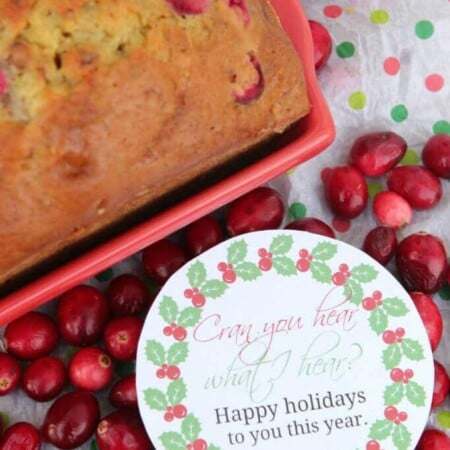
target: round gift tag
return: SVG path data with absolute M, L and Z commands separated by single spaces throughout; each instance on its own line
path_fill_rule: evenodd
M 156 449 L 175 450 L 261 449 L 280 450 L 295 448 L 350 450 L 413 450 L 426 423 L 430 407 L 433 384 L 433 359 L 424 326 L 408 294 L 388 271 L 361 251 L 342 242 L 309 233 L 289 230 L 277 230 L 251 233 L 230 239 L 190 261 L 172 276 L 159 293 L 146 319 L 138 348 L 137 367 L 137 385 L 140 413 Z

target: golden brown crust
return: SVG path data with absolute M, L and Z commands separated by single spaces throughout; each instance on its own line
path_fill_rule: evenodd
M 290 43 L 265 0 L 246 0 L 249 18 L 247 25 L 241 12 L 230 8 L 228 0 L 209 0 L 207 12 L 200 14 L 181 16 L 164 0 L 120 0 L 117 7 L 139 25 L 139 36 L 126 39 L 111 52 L 93 35 L 82 35 L 82 10 L 97 5 L 100 9 L 104 1 L 72 0 L 3 0 L 0 4 L 0 46 L 8 56 L 0 65 L 8 81 L 7 90 L 0 99 L 0 249 L 0 283 L 48 255 L 115 220 L 129 210 L 147 203 L 284 129 L 309 111 L 309 106 L 301 66 Z M 69 46 L 63 38 L 51 49 L 33 41 L 43 13 L 50 7 L 63 36 L 72 41 Z M 114 30 L 114 23 L 105 25 L 107 17 L 99 13 L 94 19 Z M 248 89 L 264 79 L 263 92 Z M 248 101 L 240 99 L 249 93 L 255 96 Z M 49 36 L 42 42 L 52 42 Z M 158 11 L 160 19 L 154 23 Z

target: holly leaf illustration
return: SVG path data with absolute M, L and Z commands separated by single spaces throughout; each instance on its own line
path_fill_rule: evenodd
M 371 439 L 380 440 L 387 439 L 385 438 L 389 437 L 392 431 L 393 427 L 393 422 L 389 420 L 385 419 L 383 420 L 378 420 L 372 425 L 370 429 L 369 436 Z
M 384 392 L 384 399 L 385 405 L 396 405 L 400 403 L 404 396 L 404 387 L 403 383 L 399 382 L 400 383 L 394 383 L 386 387 L 385 391 Z
M 403 353 L 407 358 L 411 360 L 418 361 L 424 359 L 424 355 L 422 346 L 418 341 L 408 338 L 404 338 L 401 343 L 401 348 Z
M 177 324 L 183 327 L 191 327 L 195 325 L 199 321 L 201 314 L 201 310 L 200 308 L 192 307 L 186 307 L 179 313 L 177 321 Z
M 179 342 L 172 344 L 169 348 L 167 352 L 167 363 L 170 365 L 177 365 L 185 361 L 188 355 L 188 344 L 185 342 Z
M 415 381 L 409 381 L 406 385 L 406 396 L 409 401 L 413 404 L 417 406 L 424 406 L 425 402 L 426 394 L 424 388 Z
M 209 297 L 214 299 L 220 297 L 225 291 L 228 287 L 222 280 L 216 279 L 212 279 L 207 281 L 202 285 L 200 291 L 205 297 Z
M 285 235 L 275 236 L 271 243 L 269 248 L 269 252 L 270 252 L 274 255 L 279 255 L 287 253 L 292 247 L 293 243 L 293 239 L 292 236 Z
M 310 268 L 311 273 L 313 278 L 317 281 L 323 283 L 329 283 L 331 279 L 332 275 L 331 269 L 324 263 L 319 261 L 314 261 L 314 259 L 311 263 Z
M 312 251 L 311 254 L 315 260 L 319 260 L 323 261 L 331 259 L 332 257 L 336 255 L 337 251 L 337 246 L 338 245 L 327 242 L 322 242 L 318 244 L 317 244 Z
M 272 261 L 273 267 L 278 274 L 285 276 L 289 276 L 296 275 L 297 271 L 294 261 L 287 257 L 283 256 L 277 256 L 272 258 Z
M 188 442 L 192 442 L 198 438 L 201 430 L 200 421 L 192 414 L 188 414 L 183 420 L 181 426 L 181 430 L 184 436 Z
M 400 317 L 406 315 L 409 311 L 402 299 L 395 297 L 387 298 L 383 299 L 382 308 L 388 315 L 396 317 Z
M 168 385 L 167 390 L 167 399 L 170 405 L 175 405 L 181 403 L 181 401 L 185 399 L 187 390 L 183 379 L 180 378 L 174 381 L 173 381 Z
M 410 446 L 411 440 L 411 434 L 405 425 L 401 423 L 401 424 L 397 425 L 394 430 L 392 434 L 392 439 L 394 444 L 398 450 L 408 450 Z
M 243 262 L 234 266 L 234 270 L 237 276 L 241 278 L 244 281 L 252 281 L 262 275 L 261 271 L 258 266 L 254 263 L 250 262 Z
M 199 261 L 196 262 L 190 266 L 187 272 L 187 276 L 191 287 L 196 288 L 198 288 L 206 279 L 206 278 L 207 273 L 204 264 Z
M 363 299 L 364 294 L 363 290 L 361 286 L 356 280 L 350 278 L 348 279 L 347 279 L 344 286 L 345 290 L 345 294 L 347 298 L 349 298 L 350 303 L 357 305 L 360 305 Z
M 149 388 L 144 391 L 144 398 L 147 405 L 152 409 L 159 411 L 165 411 L 168 405 L 166 397 L 164 393 L 157 389 Z
M 165 349 L 160 343 L 155 340 L 147 340 L 145 349 L 147 360 L 148 360 L 157 366 L 161 366 L 165 360 Z
M 165 322 L 169 324 L 173 323 L 176 321 L 178 314 L 178 307 L 176 303 L 172 298 L 168 296 L 164 296 L 159 306 L 159 313 Z
M 244 260 L 247 255 L 248 249 L 247 244 L 244 240 L 240 240 L 235 242 L 231 244 L 227 251 L 227 262 L 234 265 Z
M 166 450 L 185 450 L 187 443 L 180 433 L 174 432 L 165 432 L 160 435 L 160 439 L 162 444 Z
M 398 366 L 401 360 L 402 354 L 400 346 L 397 342 L 389 345 L 383 352 L 383 356 L 382 357 L 384 365 L 386 369 L 392 369 Z
M 369 319 L 369 323 L 373 331 L 378 335 L 382 334 L 386 329 L 388 325 L 388 317 L 384 311 L 380 308 L 376 308 L 371 311 L 371 313 Z
M 354 267 L 350 270 L 352 278 L 356 280 L 361 283 L 367 283 L 374 280 L 377 277 L 378 273 L 373 267 L 367 264 L 361 264 L 359 265 Z

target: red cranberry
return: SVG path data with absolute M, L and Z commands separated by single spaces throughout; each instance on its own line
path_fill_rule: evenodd
M 16 389 L 19 384 L 21 377 L 22 372 L 21 367 L 18 361 L 12 356 L 6 353 L 0 353 L 0 397 L 5 395 Z M 1 423 L 1 417 L 0 420 Z
M 255 189 L 242 196 L 231 203 L 227 213 L 226 222 L 227 229 L 232 236 L 242 234 L 247 232 L 278 228 L 281 224 L 284 213 L 284 206 L 280 195 L 272 188 L 263 186 Z
M 195 15 L 200 14 L 204 12 L 208 9 L 209 4 L 209 0 L 166 0 L 179 15 Z
M 442 195 L 442 188 L 440 180 L 430 171 L 424 167 L 418 166 L 400 166 L 392 169 L 387 176 L 387 184 L 390 190 L 397 193 L 406 199 L 412 208 L 419 210 L 429 209 L 435 205 L 440 199 Z
M 335 234 L 332 228 L 327 224 L 321 220 L 316 218 L 310 217 L 306 217 L 308 218 L 298 219 L 293 221 L 289 223 L 285 226 L 285 229 L 289 229 L 296 230 L 305 231 L 321 235 L 332 238 L 335 238 Z
M 111 404 L 117 408 L 125 408 L 138 409 L 138 404 L 136 386 L 136 376 L 134 372 L 117 381 L 111 388 L 109 393 L 108 398 Z
M 441 340 L 443 332 L 443 319 L 440 310 L 430 295 L 419 292 L 412 292 L 410 295 L 425 327 L 430 343 L 432 351 L 435 351 Z
M 450 178 L 450 135 L 444 134 L 438 134 L 431 137 L 426 143 L 422 152 L 422 159 L 426 167 L 433 172 L 436 176 L 444 178 Z
M 318 71 L 323 67 L 329 58 L 332 50 L 332 40 L 331 36 L 326 27 L 322 24 L 318 22 L 313 20 L 309 20 L 310 29 L 312 37 L 313 43 L 314 60 L 315 66 L 315 70 Z
M 361 171 L 363 175 L 371 177 L 378 177 L 385 174 L 401 161 L 407 150 L 407 143 L 402 137 L 393 132 L 387 131 L 369 133 L 361 136 L 356 139 L 353 144 L 350 151 L 350 162 L 354 165 Z
M 137 276 L 132 274 L 121 274 L 111 281 L 106 292 L 106 298 L 113 316 L 138 315 L 146 313 L 151 303 L 151 297 L 148 289 L 144 282 Z
M 393 228 L 384 226 L 377 226 L 368 232 L 363 243 L 363 250 L 382 265 L 386 265 L 393 257 L 397 244 L 397 239 L 396 232 Z
M 0 440 L 0 448 L 3 450 L 41 450 L 41 437 L 39 432 L 33 424 L 22 421 L 22 422 L 18 422 L 10 426 L 6 431 Z
M 162 239 L 145 248 L 142 253 L 142 262 L 144 270 L 150 279 L 161 285 L 165 283 L 170 276 L 183 265 L 187 262 L 188 258 L 183 248 L 178 244 L 168 239 Z
M 42 402 L 51 400 L 55 398 L 61 393 L 66 381 L 66 369 L 63 362 L 58 358 L 51 356 L 44 356 L 33 361 L 23 372 L 22 387 L 25 393 L 34 400 Z
M 325 198 L 330 208 L 337 216 L 347 219 L 352 219 L 362 213 L 366 206 L 368 201 L 368 190 L 366 181 L 360 171 L 352 166 L 344 165 L 332 168 L 327 171 L 324 183 Z
M 123 316 L 111 320 L 107 325 L 104 332 L 104 343 L 107 351 L 114 359 L 121 361 L 130 361 L 136 358 L 137 346 L 144 322 L 141 318 L 134 316 Z
M 264 76 L 262 70 L 261 66 L 259 62 L 253 54 L 249 54 L 249 64 L 253 67 L 255 74 L 255 79 L 253 83 L 249 86 L 234 91 L 233 95 L 236 102 L 244 105 L 258 99 L 262 94 L 264 90 L 265 84 Z
M 196 256 L 200 254 L 219 243 L 224 239 L 224 233 L 220 224 L 213 216 L 207 215 L 197 220 L 186 227 L 185 234 L 186 245 L 189 252 L 192 256 Z
M 78 285 L 62 295 L 57 305 L 57 310 L 56 314 L 58 327 L 63 338 L 69 343 L 75 346 L 81 346 L 94 344 L 101 338 L 104 327 L 109 317 L 109 310 L 107 302 L 102 293 L 96 287 L 85 285 Z
M 433 389 L 432 402 L 431 404 L 432 408 L 435 408 L 442 404 L 446 399 L 449 393 L 450 389 L 450 380 L 446 368 L 438 361 L 434 360 L 434 385 Z
M 6 327 L 3 338 L 5 347 L 8 353 L 22 360 L 28 360 L 33 359 L 50 354 L 56 347 L 59 341 L 59 333 L 56 325 L 50 316 L 42 312 L 32 311 L 9 323 Z
M 406 237 L 398 244 L 395 255 L 395 259 L 400 278 L 407 290 L 411 292 L 416 291 L 422 292 L 430 294 L 438 291 L 441 287 L 443 283 L 447 268 L 447 255 L 443 243 L 439 238 L 427 233 L 415 233 Z
M 410 223 L 412 216 L 412 209 L 409 203 L 400 195 L 395 192 L 389 191 L 383 191 L 376 194 L 373 201 L 373 211 L 379 223 L 384 226 L 396 229 L 400 228 Z
M 423 433 L 415 449 L 416 450 L 450 450 L 450 437 L 442 431 L 435 429 L 426 429 Z

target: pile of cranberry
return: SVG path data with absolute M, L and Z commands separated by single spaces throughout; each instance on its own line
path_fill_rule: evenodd
M 91 285 L 78 285 L 54 301 L 52 312 L 32 311 L 5 326 L 2 342 L 4 351 L 0 353 L 0 397 L 21 389 L 32 401 L 49 403 L 40 424 L 17 422 L 8 427 L 0 419 L 0 449 L 39 450 L 43 441 L 62 449 L 73 449 L 81 446 L 94 436 L 91 447 L 103 450 L 153 449 L 139 416 L 133 364 L 144 319 L 158 290 L 174 272 L 190 259 L 231 236 L 253 231 L 280 228 L 286 215 L 285 205 L 279 193 L 266 185 L 255 189 L 234 201 L 216 214 L 206 216 L 194 222 L 174 237 L 163 239 L 144 249 L 140 255 L 142 274 L 122 273 L 111 280 L 103 291 Z M 433 352 L 438 346 L 444 333 L 442 316 L 432 297 L 450 278 L 447 255 L 441 239 L 428 233 L 414 233 L 398 242 L 397 231 L 412 220 L 414 210 L 432 208 L 442 197 L 441 179 L 450 179 L 450 135 L 437 135 L 430 138 L 422 150 L 423 165 L 411 166 L 399 165 L 407 149 L 404 139 L 390 131 L 362 135 L 351 146 L 348 164 L 327 169 L 323 173 L 323 194 L 331 210 L 340 218 L 353 219 L 363 212 L 369 204 L 367 177 L 386 177 L 387 190 L 377 193 L 372 202 L 374 218 L 380 223 L 368 232 L 364 241 L 363 250 L 383 265 L 394 262 L 399 280 L 410 294 L 424 323 Z M 308 217 L 285 224 L 284 228 L 301 230 L 336 238 L 333 229 L 319 218 Z M 443 365 L 435 361 L 435 381 L 432 403 L 433 408 L 441 405 L 448 396 L 450 387 L 449 377 Z M 438 429 L 427 429 L 415 450 L 450 450 L 450 438 Z M 312 23 L 316 49 L 316 69 L 323 65 L 331 50 L 331 38 L 320 26 Z M 175 380 L 179 375 L 176 367 L 160 367 L 159 374 Z M 200 439 L 187 445 L 188 449 L 207 450 L 206 442 Z M 125 375 L 119 375 L 117 369 L 123 363 L 130 363 L 131 371 Z M 169 327 L 167 331 L 182 339 L 184 329 Z M 189 292 L 194 305 L 203 300 L 198 292 Z M 376 307 L 376 297 L 362 304 L 365 309 Z M 395 379 L 408 379 L 408 374 L 397 372 L 390 374 Z M 223 277 L 233 277 L 232 267 L 223 267 Z M 174 409 L 173 414 L 185 414 L 183 408 Z M 308 265 L 308 255 L 304 255 L 302 265 Z M 369 442 L 366 450 L 378 450 Z M 149 288 L 149 280 L 156 288 L 153 293 Z M 271 260 L 265 255 L 261 255 L 262 260 Z

